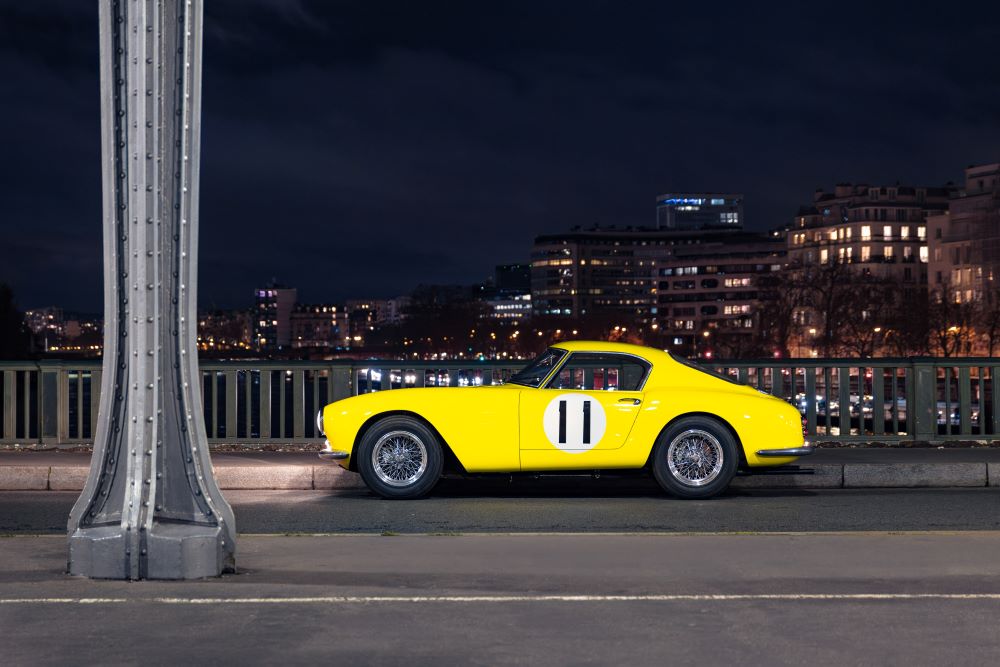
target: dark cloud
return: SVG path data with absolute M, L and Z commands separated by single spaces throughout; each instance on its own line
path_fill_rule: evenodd
M 861 5 L 718 3 L 509 2 L 505 3 L 265 0 L 216 0 L 206 3 L 200 300 L 204 304 L 240 306 L 249 302 L 252 287 L 272 277 L 299 287 L 304 299 L 325 300 L 406 292 L 419 282 L 469 282 L 488 276 L 494 264 L 526 259 L 533 236 L 579 224 L 642 224 L 652 222 L 654 195 L 671 190 L 745 191 L 749 226 L 760 230 L 786 221 L 817 186 L 846 180 L 935 184 L 958 179 L 965 164 L 1000 159 L 1000 77 L 995 66 L 1000 12 L 994 4 L 950 6 L 885 3 Z M 0 2 L 0 79 L 5 87 L 0 117 L 6 131 L 1 172 L 5 205 L 0 219 L 0 281 L 11 281 L 23 307 L 54 303 L 94 311 L 100 309 L 100 174 L 96 4 L 72 1 L 25 3 Z

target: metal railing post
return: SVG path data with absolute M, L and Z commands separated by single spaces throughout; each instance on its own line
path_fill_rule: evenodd
M 4 441 L 13 442 L 16 438 L 16 412 L 17 404 L 15 390 L 15 371 L 7 370 L 3 372 L 3 402 L 2 406 L 3 414 L 3 433 L 0 435 Z
M 351 366 L 338 366 L 330 368 L 330 380 L 329 400 L 332 402 L 354 395 L 352 384 L 353 370 Z
M 933 440 L 937 437 L 936 418 L 937 390 L 937 369 L 932 361 L 912 359 L 910 368 L 912 375 L 912 392 L 908 392 L 907 401 L 907 413 L 912 419 L 912 436 L 913 440 Z

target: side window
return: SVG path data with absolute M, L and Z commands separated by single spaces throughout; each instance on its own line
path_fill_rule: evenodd
M 639 391 L 650 368 L 649 364 L 641 359 L 628 355 L 609 353 L 579 353 L 573 353 L 557 374 L 550 381 L 546 388 L 558 389 L 625 391 Z

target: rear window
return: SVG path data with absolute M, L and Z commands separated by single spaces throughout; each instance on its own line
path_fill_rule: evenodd
M 673 352 L 668 351 L 669 356 L 675 361 L 688 367 L 711 376 L 724 380 L 733 384 L 741 385 L 741 383 L 731 377 L 700 365 L 696 362 L 676 354 Z

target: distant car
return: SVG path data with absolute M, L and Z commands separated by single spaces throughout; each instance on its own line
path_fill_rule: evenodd
M 648 469 L 665 491 L 680 498 L 708 498 L 723 492 L 737 471 L 791 463 L 813 450 L 804 440 L 801 416 L 794 406 L 660 350 L 627 344 L 575 341 L 551 346 L 504 385 L 400 389 L 359 395 L 326 405 L 317 416 L 317 424 L 328 439 L 320 458 L 337 461 L 343 468 L 358 472 L 371 490 L 386 498 L 418 498 L 431 491 L 447 466 L 458 473 L 495 473 Z

